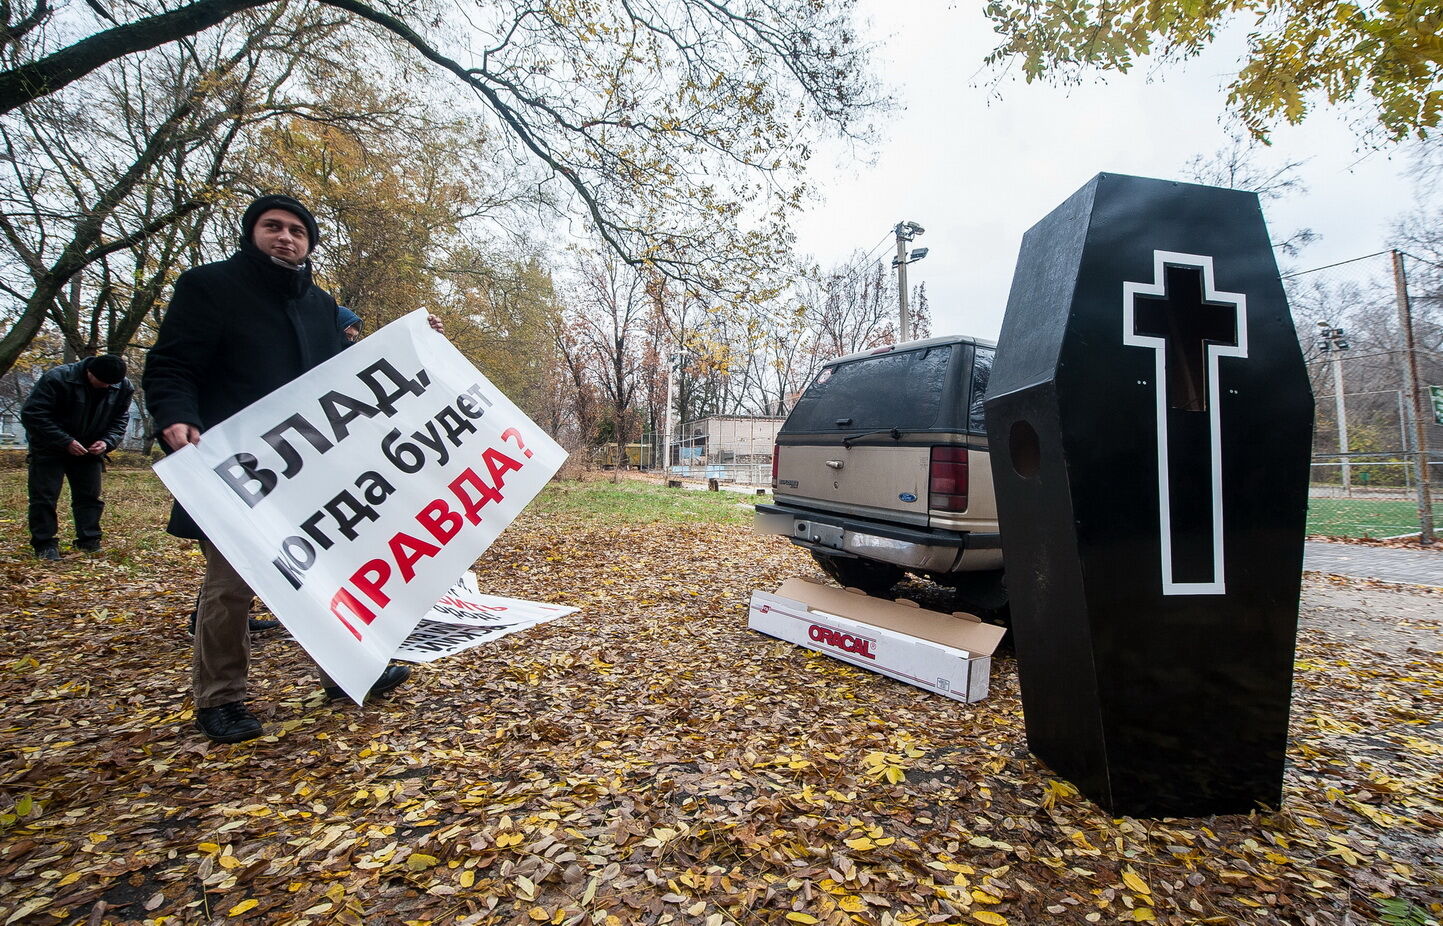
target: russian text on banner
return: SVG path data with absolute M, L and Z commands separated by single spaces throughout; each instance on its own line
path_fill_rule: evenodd
M 418 309 L 202 434 L 202 441 L 156 463 L 157 474 L 210 539 L 314 659 L 358 703 L 419 621 L 549 480 L 567 454 L 490 383 L 449 341 L 429 328 L 424 311 Z

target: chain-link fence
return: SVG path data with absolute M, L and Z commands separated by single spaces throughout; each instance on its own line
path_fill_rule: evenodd
M 1425 523 L 1437 527 L 1443 500 L 1443 424 L 1436 420 L 1428 387 L 1443 382 L 1443 275 L 1438 264 L 1394 252 L 1384 252 L 1284 277 L 1315 396 L 1316 412 L 1310 485 L 1309 532 L 1314 535 L 1383 538 L 1418 534 Z

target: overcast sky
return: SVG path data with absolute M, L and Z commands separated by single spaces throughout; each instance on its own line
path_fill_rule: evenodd
M 1022 233 L 1096 174 L 1103 171 L 1179 180 L 1192 155 L 1209 155 L 1228 144 L 1229 124 L 1224 117 L 1224 89 L 1241 47 L 1236 37 L 1187 65 L 1155 70 L 1146 66 L 1072 89 L 1005 79 L 999 101 L 989 90 L 991 75 L 980 68 L 995 39 L 976 2 L 943 5 L 935 0 L 860 0 L 872 40 L 881 44 L 877 67 L 901 106 L 885 123 L 873 164 L 839 163 L 834 151 L 816 157 L 812 179 L 824 199 L 797 223 L 799 249 L 827 268 L 887 240 L 878 252 L 891 262 L 893 225 L 912 220 L 927 230 L 912 246 L 929 248 L 929 256 L 909 267 L 910 284 L 926 281 L 935 334 L 998 335 Z M 1300 128 L 1280 127 L 1262 164 L 1307 160 L 1300 173 L 1309 191 L 1265 208 L 1275 240 L 1304 225 L 1323 236 L 1292 262 L 1292 269 L 1306 269 L 1382 250 L 1394 218 L 1409 207 L 1413 193 L 1404 152 L 1374 152 L 1360 147 L 1340 116 L 1319 109 Z

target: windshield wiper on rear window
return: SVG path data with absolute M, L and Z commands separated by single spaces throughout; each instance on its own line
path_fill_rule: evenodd
M 852 442 L 871 436 L 878 434 L 887 434 L 895 441 L 899 441 L 903 435 L 896 427 L 888 429 L 881 429 L 850 436 L 843 438 L 841 442 L 845 449 L 850 449 Z

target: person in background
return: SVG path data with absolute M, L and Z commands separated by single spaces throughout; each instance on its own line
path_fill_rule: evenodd
M 171 451 L 202 441 L 204 431 L 343 351 L 348 343 L 338 326 L 339 310 L 332 297 L 313 283 L 310 257 L 321 237 L 312 213 L 293 197 L 273 195 L 257 198 L 243 213 L 238 251 L 228 259 L 187 270 L 177 279 L 172 299 L 147 360 L 143 381 L 146 400 L 162 440 Z M 192 684 L 198 729 L 213 742 L 234 743 L 262 736 L 265 728 L 246 705 L 250 647 L 247 618 L 253 591 L 182 507 L 174 505 L 168 531 L 178 536 L 199 540 L 207 562 L 193 641 Z M 370 696 L 390 691 L 410 678 L 411 668 L 391 664 L 371 687 Z M 342 690 L 318 668 L 325 697 L 333 700 L 345 696 Z
M 27 433 L 28 455 L 29 528 L 36 557 L 46 560 L 59 560 L 57 505 L 63 481 L 69 481 L 77 551 L 96 552 L 101 548 L 102 484 L 104 456 L 120 444 L 128 424 L 133 387 L 126 378 L 126 364 L 120 356 L 106 354 L 50 369 L 39 378 L 22 408 L 21 419 Z
M 354 312 L 345 306 L 339 306 L 337 324 L 348 342 L 353 343 L 359 339 L 363 325 L 362 319 Z

